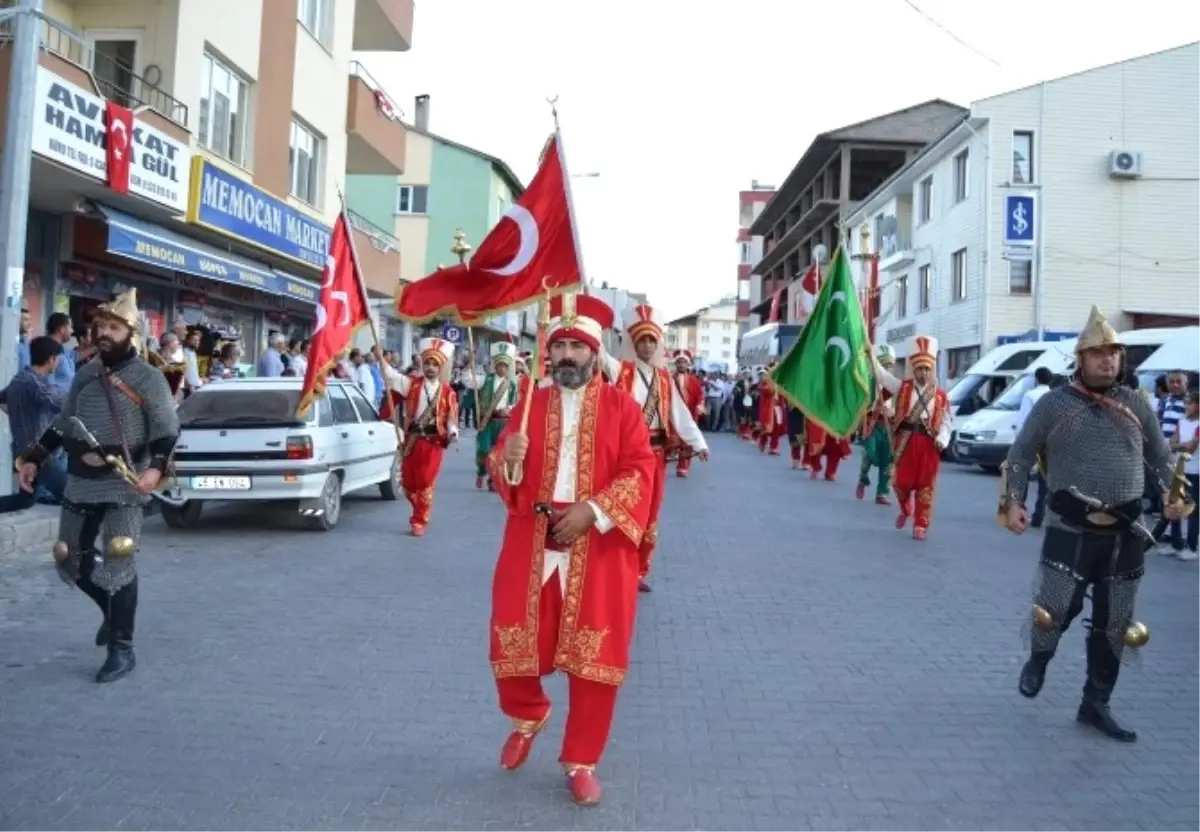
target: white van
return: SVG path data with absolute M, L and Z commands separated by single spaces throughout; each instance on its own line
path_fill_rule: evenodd
M 1017 378 L 1026 372 L 1047 350 L 1061 348 L 1062 342 L 1022 342 L 1006 344 L 995 347 L 971 366 L 967 373 L 959 378 L 948 392 L 952 415 L 957 417 L 970 415 L 988 406 Z
M 958 427 L 953 439 L 955 460 L 962 463 L 978 465 L 986 470 L 997 470 L 1006 457 L 1017 431 L 1016 418 L 1024 394 L 1036 387 L 1035 371 L 1043 367 L 1048 368 L 1053 375 L 1052 386 L 1058 386 L 1068 378 L 1066 370 L 1073 365 L 1076 338 L 1054 343 L 990 405 L 966 418 Z
M 1143 362 L 1135 368 L 1141 389 L 1145 389 L 1153 395 L 1155 378 L 1173 371 L 1183 371 L 1189 375 L 1189 388 L 1193 390 L 1200 388 L 1200 326 L 1189 326 L 1172 330 L 1168 339 Z

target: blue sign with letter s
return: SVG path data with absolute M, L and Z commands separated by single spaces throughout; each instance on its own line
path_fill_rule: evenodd
M 1037 205 L 1035 196 L 1030 194 L 1006 195 L 1005 202 L 1005 243 L 1014 244 L 1033 245 L 1036 240 L 1036 213 Z

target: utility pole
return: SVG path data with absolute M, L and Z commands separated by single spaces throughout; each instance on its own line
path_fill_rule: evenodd
M 0 167 L 0 251 L 3 255 L 4 275 L 4 304 L 0 312 L 0 387 L 6 386 L 16 372 L 26 253 L 26 242 L 32 161 L 32 145 L 36 100 L 36 86 L 43 0 L 22 0 L 18 6 L 0 13 L 0 19 L 13 18 L 7 116 Z M 2 420 L 5 426 L 0 437 L 0 471 L 12 473 L 11 434 L 7 420 Z M 9 494 L 12 489 L 12 476 L 0 476 L 0 493 Z

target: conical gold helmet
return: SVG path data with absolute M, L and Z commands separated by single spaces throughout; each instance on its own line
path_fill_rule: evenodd
M 1077 339 L 1076 352 L 1112 346 L 1123 347 L 1117 333 L 1097 307 L 1093 304 L 1087 323 Z
M 110 301 L 99 306 L 95 313 L 97 317 L 107 317 L 118 321 L 129 327 L 136 335 L 140 329 L 140 316 L 137 305 L 136 288 L 130 288 Z

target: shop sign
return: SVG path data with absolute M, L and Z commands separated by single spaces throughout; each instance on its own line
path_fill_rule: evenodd
M 191 186 L 187 211 L 187 221 L 224 235 L 319 269 L 324 268 L 331 233 L 331 229 L 312 217 L 214 164 L 204 157 L 197 156 L 192 159 Z
M 105 100 L 69 82 L 43 67 L 38 67 L 32 149 L 34 153 L 103 182 L 107 182 Z M 129 192 L 180 212 L 187 209 L 188 145 L 135 118 L 133 136 Z
M 167 231 L 124 216 L 111 209 L 106 209 L 108 220 L 107 252 L 176 272 L 180 272 L 270 294 L 294 298 L 316 304 L 318 297 L 319 286 L 258 267 L 250 262 L 206 250 L 193 242 Z

